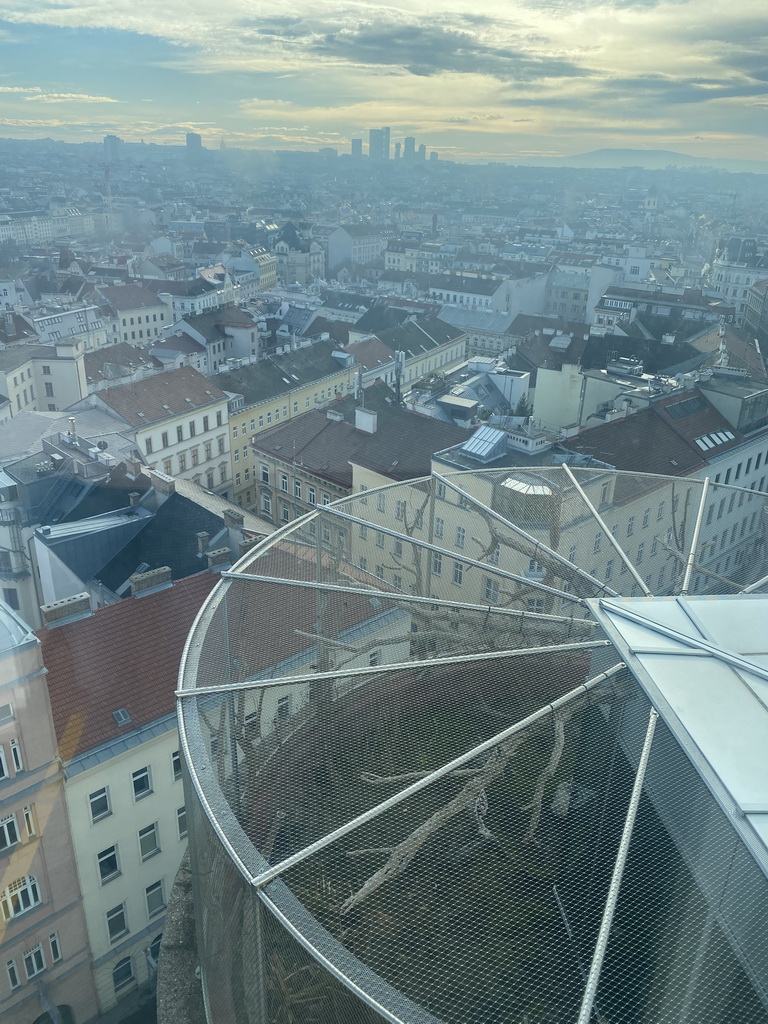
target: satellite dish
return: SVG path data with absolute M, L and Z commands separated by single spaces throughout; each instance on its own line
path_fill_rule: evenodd
M 101 440 L 97 442 L 97 448 L 101 450 L 102 451 L 106 450 L 108 447 L 107 441 Z

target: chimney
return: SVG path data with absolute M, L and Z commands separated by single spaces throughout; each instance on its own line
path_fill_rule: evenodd
M 203 555 L 208 545 L 210 538 L 210 534 L 205 531 L 196 532 L 197 546 L 197 555 Z
M 139 505 L 140 497 L 141 497 L 140 492 L 133 491 L 128 494 L 130 506 L 134 507 Z
M 130 576 L 131 593 L 133 597 L 139 598 L 173 586 L 171 567 L 165 566 L 142 573 L 137 573 Z
M 176 486 L 174 478 L 158 470 L 148 470 L 147 473 L 157 494 L 169 495 L 175 492 Z
M 231 563 L 232 555 L 228 547 L 222 547 L 207 553 L 208 569 L 212 569 L 226 565 Z
M 40 606 L 44 624 L 48 629 L 83 618 L 90 616 L 92 612 L 89 592 L 82 592 L 45 605 Z
M 241 529 L 244 522 L 244 517 L 242 513 L 231 509 L 227 509 L 223 511 L 222 516 L 224 524 L 228 529 Z
M 363 408 L 359 407 L 355 409 L 355 429 L 371 434 L 376 433 L 377 427 L 377 413 Z
M 129 477 L 134 479 L 142 473 L 142 465 L 139 459 L 134 456 L 130 456 L 125 459 L 126 472 Z

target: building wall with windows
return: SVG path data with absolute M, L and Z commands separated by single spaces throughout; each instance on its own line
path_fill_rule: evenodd
M 9 398 L 10 417 L 26 411 L 53 411 L 66 408 L 83 398 L 88 392 L 84 363 L 84 351 L 81 343 L 75 339 L 65 339 L 54 345 L 23 345 L 0 352 L 0 390 Z
M 233 501 L 245 508 L 254 508 L 260 504 L 257 496 L 259 479 L 258 460 L 254 460 L 249 440 L 263 431 L 327 403 L 338 397 L 349 394 L 354 388 L 355 366 L 350 366 L 324 378 L 246 406 L 239 411 L 230 413 L 229 426 L 229 440 L 232 462 Z
M 45 1012 L 48 1004 L 70 1008 L 75 1022 L 89 1021 L 97 1010 L 89 963 L 87 934 L 74 863 L 74 856 L 39 643 L 26 624 L 4 604 L 0 604 L 0 1019 L 6 1024 L 28 1024 Z
M 124 738 L 67 763 L 66 799 L 73 833 L 77 838 L 75 854 L 93 963 L 93 972 L 100 1012 L 104 1012 L 150 979 L 152 968 L 146 951 L 156 960 L 168 895 L 186 847 L 186 829 L 175 714 L 152 724 L 149 729 L 130 732 Z

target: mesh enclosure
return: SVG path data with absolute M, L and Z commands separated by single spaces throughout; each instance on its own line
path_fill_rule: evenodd
M 247 554 L 207 601 L 189 638 L 182 667 L 179 705 L 184 753 L 190 770 L 188 804 L 198 935 L 209 1021 L 375 1021 L 411 1022 L 696 1021 L 768 1022 L 768 889 L 765 876 L 682 749 L 656 713 L 585 604 L 588 599 L 619 594 L 734 593 L 764 584 L 764 494 L 695 481 L 556 467 L 454 474 L 380 488 L 316 510 Z

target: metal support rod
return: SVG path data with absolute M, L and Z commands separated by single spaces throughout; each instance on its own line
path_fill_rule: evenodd
M 571 615 L 557 615 L 476 603 L 451 601 L 441 597 L 406 595 L 398 591 L 356 587 L 342 586 L 335 583 L 325 583 L 238 572 L 234 570 L 226 570 L 219 573 L 222 579 L 236 581 L 240 580 L 297 587 L 303 589 L 326 589 L 335 592 L 361 595 L 368 599 L 377 596 L 382 596 L 389 600 L 406 604 L 438 605 L 442 608 L 467 610 L 484 613 L 490 610 L 495 615 L 515 617 L 545 621 L 578 624 L 587 628 L 593 628 L 597 625 L 589 620 L 575 618 Z M 489 570 L 499 571 L 506 576 L 503 570 L 497 570 L 492 566 L 487 566 Z M 620 596 L 615 593 L 609 596 Z M 573 595 L 567 595 L 573 600 Z
M 460 655 L 456 654 L 448 656 L 354 668 L 339 666 L 331 671 L 279 677 L 256 678 L 238 683 L 229 683 L 176 690 L 176 697 L 187 698 L 219 693 L 231 693 L 245 689 L 249 690 L 332 679 L 377 675 L 436 666 L 463 664 L 546 654 L 610 647 L 610 641 L 606 639 L 595 640 L 562 644 Z
M 506 529 L 516 534 L 542 551 L 548 556 L 600 590 L 618 597 L 618 593 L 602 581 L 593 576 L 571 562 L 548 545 L 524 531 L 518 526 L 478 500 L 448 477 L 444 477 L 437 473 L 433 473 L 434 478 L 443 483 L 457 493 L 470 500 L 481 509 L 483 515 L 487 515 L 496 521 Z
M 289 869 L 378 817 L 484 753 L 488 752 L 513 736 L 570 704 L 575 699 L 589 692 L 617 674 L 627 666 L 620 662 L 572 690 L 489 739 L 469 750 L 366 811 L 253 878 L 251 883 L 257 888 L 263 886 Z
M 621 559 L 627 567 L 646 596 L 652 596 L 645 582 L 638 572 L 636 568 L 614 536 L 592 502 L 583 489 L 567 464 L 563 464 L 563 468 L 586 505 Z
M 632 836 L 633 829 L 641 796 L 658 716 L 656 710 L 651 708 L 643 746 L 629 803 L 606 900 L 602 919 L 584 992 L 577 1024 L 589 1024 L 596 997 L 598 985 L 610 934 Z
M 737 592 L 740 594 L 750 594 L 760 589 L 768 583 L 768 574 L 758 580 Z
M 690 580 L 693 570 L 706 501 L 708 496 L 709 478 L 705 476 L 692 538 L 686 565 L 682 587 L 680 592 L 682 596 L 686 596 L 689 591 Z

